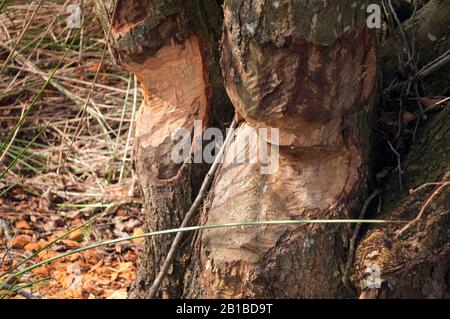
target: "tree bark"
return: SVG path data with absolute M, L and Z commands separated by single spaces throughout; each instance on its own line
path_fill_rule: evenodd
M 108 1 L 96 1 L 96 9 L 107 34 L 111 26 L 112 39 L 111 52 L 116 62 L 135 74 L 142 86 L 145 98 L 138 112 L 135 131 L 134 152 L 135 163 L 145 203 L 143 210 L 147 232 L 179 227 L 197 192 L 205 173 L 205 165 L 187 163 L 175 164 L 171 158 L 171 152 L 177 142 L 171 138 L 171 134 L 180 127 L 193 131 L 196 120 L 201 122 L 201 132 L 192 138 L 191 152 L 202 148 L 201 135 L 204 129 L 212 123 L 216 126 L 230 118 L 231 109 L 223 87 L 221 73 L 218 64 L 218 41 L 220 37 L 221 21 L 220 8 L 214 1 L 180 0 L 117 0 L 116 16 L 112 18 L 114 0 Z M 146 239 L 141 259 L 136 283 L 131 298 L 145 298 L 151 285 L 159 270 L 174 237 L 169 235 Z M 189 257 L 191 235 L 187 236 L 179 252 L 168 275 L 162 285 L 160 297 L 173 298 L 179 297 L 182 292 L 181 282 Z

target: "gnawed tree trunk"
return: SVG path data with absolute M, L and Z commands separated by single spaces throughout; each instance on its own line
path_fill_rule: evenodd
M 450 182 L 450 109 L 447 107 L 429 119 L 418 141 L 413 147 L 406 161 L 402 164 L 403 174 L 403 191 L 400 190 L 398 176 L 393 176 L 387 186 L 383 196 L 381 214 L 374 217 L 395 220 L 414 220 L 425 205 L 424 213 L 419 220 L 397 236 L 404 225 L 375 226 L 368 229 L 357 250 L 353 282 L 363 290 L 362 296 L 368 298 L 450 298 L 450 197 L 449 186 L 441 183 Z M 370 273 L 367 269 L 378 270 L 381 277 L 381 289 L 366 287 L 367 280 Z M 427 203 L 431 195 L 437 191 L 436 195 Z M 441 184 L 424 185 L 431 182 L 436 182 Z M 409 192 L 420 187 L 417 191 Z
M 111 17 L 115 1 L 96 1 L 97 10 L 107 34 L 112 20 L 112 37 L 111 52 L 117 63 L 135 74 L 142 86 L 144 94 L 144 100 L 139 110 L 136 123 L 134 153 L 136 169 L 143 193 L 145 204 L 143 209 L 147 231 L 154 231 L 179 227 L 205 174 L 205 168 L 202 164 L 174 163 L 171 158 L 171 152 L 176 142 L 171 138 L 171 134 L 181 127 L 193 131 L 195 121 L 201 121 L 203 129 L 213 122 L 224 121 L 230 118 L 230 110 L 218 64 L 218 42 L 220 38 L 221 22 L 220 7 L 213 1 L 183 0 L 118 0 L 115 17 Z M 141 258 L 137 281 L 131 297 L 138 298 L 145 297 L 166 255 L 174 236 L 167 235 L 147 239 Z M 186 238 L 162 287 L 163 297 L 173 298 L 181 296 L 182 291 L 181 282 L 190 254 L 190 236 Z M 192 138 L 191 153 L 202 147 L 201 137 L 196 136 Z
M 227 121 L 226 102 L 220 70 L 224 74 L 226 90 L 242 120 L 215 179 L 198 221 L 211 224 L 230 222 L 260 220 L 349 218 L 357 216 L 367 195 L 374 97 L 378 70 L 376 33 L 366 28 L 366 7 L 375 1 L 313 1 L 225 0 L 221 66 L 218 62 L 218 42 L 221 32 L 220 10 L 214 0 L 165 1 L 161 0 L 119 1 L 112 31 L 114 41 L 111 46 L 113 55 L 120 64 L 137 75 L 143 87 L 145 98 L 137 120 L 135 151 L 136 166 L 146 203 L 144 210 L 149 231 L 179 227 L 202 178 L 203 166 L 191 164 L 176 165 L 169 159 L 173 143 L 170 133 L 181 127 L 192 129 L 194 119 L 203 120 L 203 127 Z M 198 233 L 194 241 L 186 239 L 161 289 L 161 297 L 339 297 L 358 296 L 345 289 L 342 280 L 353 226 L 311 224 L 302 226 L 271 226 L 240 229 L 217 229 Z M 391 296 L 445 296 L 442 280 L 446 273 L 448 250 L 448 211 L 447 194 L 438 197 L 424 216 L 432 216 L 419 234 L 430 234 L 426 241 L 417 241 L 416 226 L 409 228 L 395 244 L 391 240 L 395 227 L 372 227 L 359 246 L 352 281 L 357 286 L 366 276 L 367 263 L 379 263 L 390 290 L 374 292 Z M 448 111 L 429 122 L 421 141 L 406 163 L 405 189 L 425 182 L 442 180 L 448 167 L 436 159 L 440 156 L 448 164 Z M 147 240 L 133 297 L 145 297 L 171 243 L 172 235 Z M 419 204 L 404 193 L 393 192 L 383 200 L 382 218 L 391 219 L 415 216 Z M 264 174 L 267 163 L 259 163 L 258 152 L 278 148 L 279 160 L 272 174 Z M 110 1 L 96 3 L 106 30 L 113 5 Z M 420 150 L 429 151 L 429 164 L 423 176 L 417 173 Z M 279 140 L 260 134 L 259 128 L 279 128 Z M 443 0 L 431 0 L 430 3 L 441 4 Z M 191 150 L 202 146 L 194 142 Z M 246 157 L 245 163 L 235 163 Z M 402 200 L 396 203 L 395 194 Z
M 359 1 L 356 6 L 348 1 L 298 1 L 294 2 L 227 0 L 224 7 L 225 25 L 222 43 L 222 65 L 227 91 L 236 109 L 245 121 L 238 129 L 231 149 L 240 147 L 234 158 L 250 152 L 248 163 L 237 164 L 233 157 L 220 168 L 203 210 L 201 221 L 214 224 L 259 220 L 312 219 L 350 218 L 355 215 L 366 195 L 367 176 L 373 97 L 377 75 L 377 48 L 375 34 L 366 27 L 366 9 L 369 2 Z M 285 226 L 208 230 L 198 235 L 192 266 L 187 274 L 185 297 L 224 297 L 228 298 L 261 297 L 283 298 L 288 297 L 345 297 L 349 293 L 343 288 L 342 278 L 351 226 Z M 260 128 L 276 128 L 280 129 L 279 150 L 279 169 L 271 174 L 263 174 L 252 149 L 276 142 L 269 138 L 242 149 L 246 136 L 250 138 Z

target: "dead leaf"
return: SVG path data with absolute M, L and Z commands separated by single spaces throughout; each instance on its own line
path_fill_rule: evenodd
M 24 249 L 29 252 L 33 252 L 38 250 L 44 247 L 45 246 L 45 242 L 43 243 L 39 242 L 37 243 L 29 243 L 24 246 Z
M 72 249 L 81 247 L 81 244 L 73 240 L 66 239 L 68 240 L 61 240 L 62 243 L 69 248 Z
M 414 114 L 410 112 L 405 111 L 402 115 L 402 124 L 405 126 L 409 125 L 409 124 L 417 119 L 417 115 Z
M 38 277 L 36 278 L 42 278 L 51 276 L 50 275 L 50 271 L 47 267 L 43 266 L 42 267 L 38 267 L 32 270 L 32 273 Z
M 11 244 L 12 249 L 13 248 L 20 249 L 24 248 L 24 246 L 32 241 L 32 237 L 28 235 L 17 235 L 13 240 Z
M 16 223 L 15 225 L 17 229 L 26 229 L 30 230 L 31 228 L 31 227 L 25 220 L 21 220 L 17 222 Z
M 68 239 L 72 241 L 80 242 L 83 238 L 83 233 L 81 229 L 78 229 L 76 230 L 70 234 Z
M 93 272 L 99 268 L 103 265 L 103 260 L 101 260 L 96 264 L 87 272 L 90 272 L 88 273 Z

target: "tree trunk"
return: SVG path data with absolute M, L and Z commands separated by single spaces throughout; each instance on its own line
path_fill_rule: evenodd
M 380 214 L 372 214 L 373 218 L 396 220 L 414 220 L 423 209 L 420 219 L 402 232 L 405 225 L 375 226 L 369 228 L 358 246 L 352 282 L 362 290 L 361 298 L 450 298 L 450 247 L 449 243 L 450 235 L 449 214 L 450 198 L 447 185 L 442 184 L 450 181 L 450 110 L 448 101 L 447 106 L 442 110 L 435 108 L 439 113 L 432 114 L 426 121 L 426 125 L 416 134 L 416 140 L 406 159 L 401 163 L 402 175 L 402 189 L 396 172 L 389 180 L 381 196 Z M 446 0 L 431 0 L 402 26 L 409 38 L 414 30 L 419 67 L 431 62 L 450 48 L 450 7 Z M 449 91 L 450 81 L 450 63 L 426 77 L 423 84 L 426 92 L 438 95 Z M 383 51 L 382 60 L 398 72 L 400 71 L 396 55 L 401 49 L 392 34 Z M 367 279 L 376 268 L 382 285 L 380 289 L 367 287 Z M 439 184 L 431 184 L 414 191 L 423 185 L 434 182 Z
M 368 158 L 372 120 L 372 101 L 377 75 L 377 47 L 374 33 L 366 28 L 366 4 L 361 1 L 357 7 L 346 1 L 313 2 L 307 1 L 285 2 L 228 0 L 224 6 L 225 25 L 222 43 L 222 67 L 227 91 L 237 111 L 244 119 L 229 149 L 240 148 L 220 168 L 206 202 L 200 222 L 215 224 L 260 220 L 311 219 L 333 219 L 354 217 L 366 194 Z M 351 226 L 333 226 L 316 225 L 284 226 L 210 230 L 198 234 L 193 261 L 186 278 L 196 278 L 186 281 L 185 297 L 266 298 L 307 298 L 344 297 L 349 294 L 344 288 L 342 280 Z M 263 163 L 257 163 L 255 147 L 264 147 L 264 143 L 279 145 L 279 168 L 267 175 L 262 172 Z M 259 133 L 260 128 L 279 128 L 279 141 L 275 142 L 269 138 L 243 147 L 245 139 Z M 235 163 L 243 153 L 251 153 L 246 163 Z
M 418 141 L 413 147 L 406 161 L 402 164 L 403 176 L 403 191 L 400 190 L 397 175 L 391 178 L 383 194 L 381 212 L 376 218 L 395 220 L 414 220 L 424 208 L 423 214 L 418 221 L 399 234 L 404 225 L 376 226 L 370 227 L 358 247 L 356 258 L 353 282 L 363 290 L 363 298 L 450 298 L 450 240 L 450 198 L 449 185 L 445 186 L 444 182 L 450 183 L 450 110 L 448 107 L 429 118 Z M 366 269 L 376 269 L 381 281 L 381 289 L 366 287 L 367 279 L 370 274 Z M 424 185 L 431 182 L 440 184 Z
M 108 1 L 96 1 L 96 8 L 107 35 L 112 20 L 111 32 L 112 36 L 111 52 L 116 62 L 135 74 L 140 82 L 144 93 L 144 100 L 138 112 L 135 131 L 134 154 L 136 169 L 142 190 L 145 203 L 143 210 L 147 232 L 179 227 L 205 174 L 205 168 L 203 164 L 177 163 L 172 162 L 171 152 L 176 143 L 171 137 L 172 133 L 182 127 L 192 132 L 196 121 L 200 121 L 200 131 L 192 138 L 191 153 L 202 147 L 200 135 L 209 124 L 230 119 L 231 108 L 223 88 L 223 82 L 218 64 L 218 41 L 220 37 L 221 22 L 220 7 L 213 1 L 183 0 L 117 0 L 116 16 L 111 18 L 114 6 L 114 0 Z M 136 283 L 131 298 L 145 298 L 148 290 L 159 270 L 174 237 L 170 235 L 148 238 L 141 259 Z M 187 236 L 162 287 L 162 297 L 173 298 L 179 297 L 182 292 L 181 280 L 190 256 L 190 241 L 192 236 Z

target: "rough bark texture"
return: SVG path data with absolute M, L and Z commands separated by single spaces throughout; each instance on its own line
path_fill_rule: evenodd
M 195 120 L 201 121 L 203 129 L 211 123 L 226 120 L 230 113 L 218 63 L 218 40 L 220 36 L 221 20 L 220 9 L 215 1 L 179 0 L 118 0 L 115 18 L 111 19 L 114 1 L 95 2 L 106 33 L 109 27 L 109 21 L 113 21 L 112 30 L 113 43 L 110 47 L 115 61 L 136 75 L 142 86 L 145 98 L 139 110 L 136 125 L 134 152 L 136 168 L 145 201 L 144 211 L 147 231 L 154 231 L 179 227 L 187 211 L 203 177 L 205 167 L 200 164 L 175 164 L 171 158 L 171 152 L 176 142 L 172 140 L 171 134 L 179 128 L 193 129 Z M 131 297 L 138 298 L 145 297 L 169 249 L 173 236 L 168 235 L 147 239 L 140 263 L 137 281 Z M 181 296 L 182 288 L 181 282 L 189 256 L 189 238 L 186 238 L 161 289 L 163 297 L 173 298 Z M 196 135 L 192 140 L 191 152 L 203 146 Z
M 427 207 L 419 222 L 413 224 L 396 239 L 396 234 L 404 225 L 379 226 L 370 228 L 358 247 L 353 280 L 356 286 L 360 286 L 370 298 L 450 298 L 450 197 L 449 184 L 438 193 Z M 427 201 L 440 185 L 429 185 L 413 193 L 409 192 L 427 183 L 450 181 L 450 109 L 447 107 L 429 119 L 418 141 L 413 147 L 407 159 L 401 167 L 404 171 L 403 180 L 403 191 L 400 191 L 399 182 L 396 176 L 392 177 L 383 194 L 381 214 L 374 217 L 392 220 L 414 220 Z M 376 264 L 380 269 L 380 274 L 383 282 L 382 289 L 366 289 L 365 284 L 368 274 L 365 270 Z
M 416 141 L 402 165 L 402 190 L 400 189 L 398 175 L 394 174 L 388 182 L 382 194 L 380 215 L 373 213 L 370 217 L 393 220 L 414 220 L 425 204 L 425 209 L 419 222 L 413 224 L 397 237 L 398 233 L 405 225 L 397 225 L 369 227 L 358 246 L 353 274 L 353 282 L 362 292 L 361 296 L 365 298 L 450 298 L 450 284 L 450 226 L 450 196 L 447 185 L 427 204 L 427 200 L 442 185 L 432 185 L 426 186 L 415 192 L 410 192 L 427 183 L 450 181 L 450 112 L 448 103 L 443 109 L 439 109 L 427 119 L 425 126 L 416 135 Z M 430 62 L 450 48 L 449 36 L 450 8 L 447 1 L 430 0 L 415 16 L 404 23 L 404 28 L 409 35 L 414 27 L 416 40 L 416 49 L 422 65 Z M 439 94 L 449 90 L 449 65 L 428 76 L 424 82 L 426 92 Z M 398 61 L 396 54 L 399 44 L 390 38 L 383 52 L 383 59 L 387 64 L 398 70 Z M 367 289 L 367 280 L 370 268 L 380 270 L 382 289 Z
M 415 58 L 418 69 L 426 65 L 431 62 L 439 56 L 449 50 L 450 46 L 450 7 L 448 0 L 431 0 L 414 15 L 402 24 L 405 33 L 408 38 L 410 47 L 414 37 L 415 51 Z M 382 59 L 385 73 L 398 73 L 405 74 L 405 53 L 401 47 L 400 33 L 396 36 L 391 34 L 383 48 Z M 450 62 L 446 66 L 426 78 L 425 87 L 429 92 L 436 95 L 448 94 L 450 85 Z
M 238 129 L 231 150 L 236 144 L 242 151 L 228 157 L 238 157 L 245 153 L 250 153 L 248 161 L 242 164 L 229 160 L 224 163 L 218 173 L 202 214 L 202 223 L 219 223 L 256 220 L 347 218 L 354 216 L 365 195 L 372 116 L 372 101 L 377 75 L 377 47 L 374 34 L 365 27 L 367 2 L 329 1 L 298 1 L 294 2 L 230 0 L 224 6 L 225 23 L 221 61 L 227 91 L 236 109 L 245 121 Z M 298 227 L 279 226 L 238 229 L 207 230 L 198 235 L 194 261 L 187 278 L 196 278 L 186 281 L 185 297 L 223 297 L 230 298 L 253 297 L 293 298 L 345 297 L 348 293 L 342 286 L 342 270 L 345 263 L 350 226 L 336 226 L 309 225 Z M 260 169 L 263 165 L 251 157 L 257 153 L 254 149 L 274 142 L 269 138 L 259 136 L 260 142 L 247 145 L 247 149 L 242 149 L 246 137 L 251 138 L 258 128 L 280 128 L 279 170 L 272 174 L 262 174 Z

